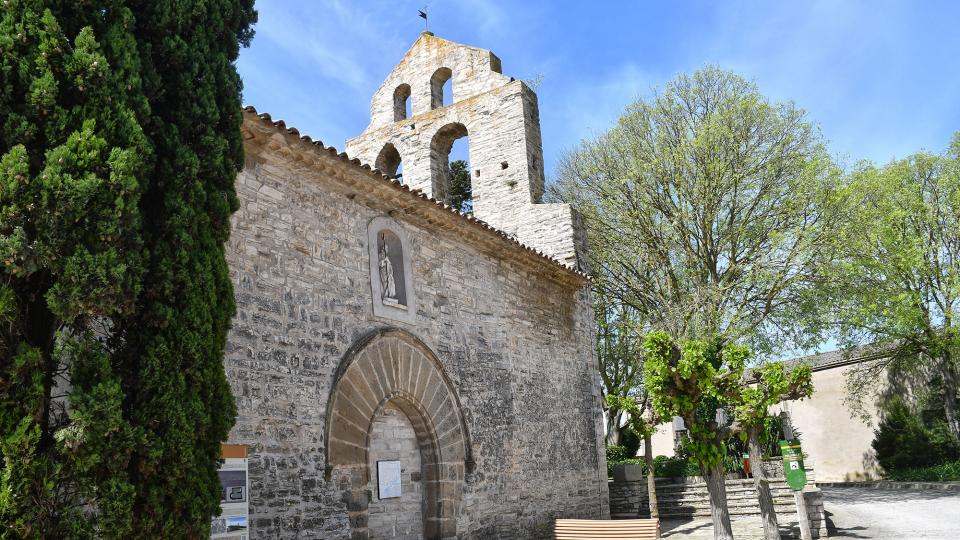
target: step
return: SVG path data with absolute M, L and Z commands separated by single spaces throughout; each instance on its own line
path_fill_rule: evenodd
M 700 492 L 674 493 L 669 494 L 657 493 L 657 498 L 664 500 L 680 500 L 688 498 L 709 498 L 709 493 L 705 491 Z M 726 493 L 727 500 L 742 499 L 757 499 L 759 495 L 757 491 L 746 491 L 737 493 Z M 773 499 L 777 498 L 793 499 L 792 492 L 788 491 L 775 490 L 770 492 Z M 641 496 L 647 495 L 643 493 Z
M 709 507 L 689 509 L 677 509 L 658 507 L 661 518 L 678 518 L 701 517 L 709 517 L 711 514 Z M 755 508 L 743 508 L 731 507 L 727 509 L 730 516 L 747 516 L 754 515 L 759 516 L 759 511 Z M 795 514 L 795 507 L 792 505 L 774 505 L 775 512 L 779 515 Z
M 705 492 L 676 493 L 670 494 L 666 494 L 657 492 L 657 499 L 663 501 L 671 501 L 700 500 L 709 499 L 709 493 Z M 749 491 L 737 493 L 727 493 L 726 499 L 729 501 L 734 500 L 756 500 L 760 497 L 756 491 Z M 793 500 L 793 495 L 791 491 L 783 490 L 772 490 L 770 496 L 774 499 Z

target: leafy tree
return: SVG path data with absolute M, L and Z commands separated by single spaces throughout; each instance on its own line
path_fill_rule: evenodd
M 622 444 L 621 437 L 628 426 L 624 423 L 625 414 L 629 412 L 623 408 L 625 404 L 633 404 L 633 397 L 643 397 L 644 391 L 642 384 L 642 339 L 635 309 L 617 301 L 609 296 L 601 277 L 594 280 L 594 311 L 597 323 L 596 346 L 605 405 L 607 410 L 606 423 L 607 444 Z
M 885 405 L 883 415 L 876 430 L 872 446 L 876 453 L 878 462 L 888 474 L 915 468 L 921 468 L 939 465 L 960 459 L 960 443 L 951 434 L 945 422 L 940 418 L 929 428 L 919 416 L 914 414 L 902 399 L 896 398 Z
M 464 213 L 472 213 L 473 209 L 472 190 L 472 185 L 467 162 L 463 160 L 450 161 L 450 182 L 449 195 L 451 200 L 450 205 L 454 208 Z
M 723 461 L 726 441 L 734 432 L 718 411 L 731 402 L 735 404 L 741 388 L 741 379 L 749 354 L 745 347 L 731 344 L 709 343 L 688 340 L 679 346 L 666 332 L 656 331 L 647 335 L 644 344 L 647 359 L 645 365 L 645 381 L 652 397 L 653 408 L 660 418 L 682 417 L 689 431 L 687 446 L 693 459 L 697 462 L 706 481 L 710 499 L 714 536 L 718 540 L 729 540 L 733 538 L 729 513 L 727 507 Z
M 801 365 L 788 372 L 782 362 L 772 362 L 753 371 L 754 385 L 743 388 L 738 397 L 734 408 L 735 422 L 742 438 L 747 439 L 749 454 L 754 461 L 753 476 L 758 495 L 765 536 L 766 540 L 780 540 L 780 535 L 773 500 L 762 463 L 761 439 L 768 417 L 768 408 L 783 401 L 802 399 L 810 396 L 813 392 L 810 366 Z
M 550 197 L 571 203 L 583 217 L 591 250 L 591 269 L 607 283 L 609 295 L 636 309 L 640 319 L 680 340 L 742 340 L 763 354 L 786 343 L 804 344 L 819 332 L 811 291 L 816 279 L 816 261 L 823 251 L 836 217 L 830 194 L 837 175 L 816 128 L 806 121 L 804 112 L 789 103 L 770 104 L 753 84 L 729 72 L 710 67 L 675 79 L 651 100 L 631 104 L 611 130 L 583 144 L 563 158 Z
M 222 368 L 222 351 L 234 304 L 222 247 L 236 201 L 232 183 L 241 164 L 239 81 L 233 63 L 255 17 L 251 0 L 184 3 L 106 0 L 80 3 L 8 0 L 0 17 L 0 459 L 0 538 L 201 537 L 208 534 L 210 516 L 217 511 L 219 446 L 233 422 L 234 408 Z
M 880 361 L 861 363 L 849 382 L 853 406 L 862 408 L 863 389 L 885 369 L 905 376 L 932 370 L 939 376 L 943 391 L 942 404 L 951 431 L 956 438 L 960 433 L 956 402 L 960 377 L 960 330 L 956 323 L 960 310 L 960 134 L 956 134 L 950 148 L 944 155 L 918 154 L 880 168 L 865 163 L 853 172 L 843 191 L 845 219 L 829 251 L 834 254 L 824 272 L 829 308 L 845 345 L 851 346 L 865 342 L 874 343 L 889 353 Z
M 640 399 L 632 397 L 622 397 L 608 394 L 607 401 L 613 409 L 614 403 L 619 410 L 628 414 L 630 429 L 642 438 L 644 446 L 644 458 L 647 478 L 648 498 L 648 504 L 651 518 L 659 518 L 658 501 L 655 480 L 656 471 L 652 446 L 652 437 L 661 421 L 653 409 L 648 394 Z

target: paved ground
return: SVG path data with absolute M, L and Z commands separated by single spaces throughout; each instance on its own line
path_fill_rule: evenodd
M 712 522 L 708 519 L 695 519 L 685 521 L 669 520 L 662 523 L 663 538 L 677 540 L 713 540 Z M 735 540 L 763 540 L 762 524 L 759 517 L 754 518 L 740 518 L 731 520 Z M 781 533 L 783 538 L 799 538 L 799 531 L 796 527 L 796 520 L 784 519 L 784 516 L 780 516 Z
M 939 490 L 874 489 L 847 487 L 824 487 L 823 491 L 828 522 L 828 530 L 831 537 L 888 540 L 914 539 L 921 540 L 955 540 L 960 538 L 960 492 Z
M 936 490 L 873 489 L 849 487 L 824 487 L 823 491 L 829 537 L 882 540 L 960 540 L 960 492 Z M 662 524 L 663 538 L 677 540 L 713 540 L 712 525 L 708 518 L 689 521 L 666 521 Z M 762 540 L 762 526 L 758 517 L 732 520 L 735 539 L 740 540 Z M 794 516 L 780 516 L 783 538 L 799 536 Z

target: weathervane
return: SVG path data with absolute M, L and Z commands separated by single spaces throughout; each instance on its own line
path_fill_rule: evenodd
M 428 26 L 428 15 L 427 13 L 428 9 L 428 5 L 425 5 L 422 10 L 418 10 L 419 16 L 420 17 L 424 19 L 425 23 L 425 31 L 429 31 Z

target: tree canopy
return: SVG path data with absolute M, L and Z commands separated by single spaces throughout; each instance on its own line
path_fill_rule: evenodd
M 810 292 L 817 259 L 835 217 L 828 203 L 839 173 L 829 158 L 818 131 L 792 103 L 770 103 L 753 84 L 733 74 L 713 67 L 676 78 L 652 98 L 631 104 L 611 130 L 582 144 L 562 160 L 551 196 L 571 203 L 582 214 L 588 235 L 591 269 L 602 275 L 611 295 L 635 309 L 650 327 L 662 329 L 677 339 L 711 340 L 717 335 L 733 341 L 744 340 L 761 352 L 782 348 L 784 340 L 799 345 L 818 332 Z
M 203 537 L 219 504 L 218 449 L 233 422 L 234 408 L 223 370 L 222 353 L 233 308 L 233 295 L 223 251 L 231 212 L 238 206 L 232 183 L 242 162 L 240 82 L 234 66 L 240 46 L 249 42 L 254 13 L 251 0 L 182 3 L 110 0 L 76 3 L 11 0 L 4 3 L 0 25 L 0 459 L 0 538 Z
M 472 190 L 471 180 L 467 162 L 463 160 L 450 161 L 450 184 L 449 193 L 451 206 L 461 212 L 466 213 L 472 213 L 473 209 Z
M 884 360 L 860 364 L 851 381 L 851 397 L 855 406 L 859 406 L 865 383 L 875 379 L 881 369 L 890 368 L 903 374 L 932 367 L 947 420 L 955 436 L 960 435 L 956 406 L 957 389 L 960 384 L 960 332 L 956 322 L 960 313 L 960 137 L 958 133 L 947 152 L 941 155 L 920 153 L 881 167 L 866 163 L 859 165 L 851 174 L 842 191 L 844 219 L 833 238 L 830 250 L 833 256 L 825 260 L 824 298 L 831 300 L 825 305 L 844 345 L 851 346 L 868 343 L 888 354 Z

